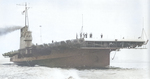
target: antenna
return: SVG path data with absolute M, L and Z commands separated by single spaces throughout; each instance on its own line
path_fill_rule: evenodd
M 143 26 L 142 30 L 141 39 L 144 39 L 144 34 L 143 36 L 144 32 L 144 16 L 143 19 Z
M 84 32 L 83 31 L 83 13 L 82 15 L 82 25 L 80 33 Z
M 27 5 L 26 1 L 24 5 L 20 4 L 16 4 L 20 6 L 25 6 L 25 10 L 21 13 L 24 14 L 25 14 L 25 26 L 29 26 L 29 21 L 28 16 L 28 12 L 27 12 L 30 7 L 27 7 Z
M 42 45 L 42 26 L 40 24 L 40 41 Z
M 144 29 L 144 16 L 143 19 L 143 26 L 142 30 L 141 39 L 145 39 L 146 38 L 148 40 L 144 42 L 146 43 L 144 44 L 145 46 L 148 42 L 149 41 L 146 33 Z M 144 37 L 145 34 L 145 38 Z
M 144 34 L 147 40 L 147 36 L 145 31 L 144 28 L 145 24 L 144 26 L 145 22 L 144 24 L 145 20 L 144 22 L 144 16 L 143 19 L 143 26 L 142 31 L 141 38 L 144 39 Z

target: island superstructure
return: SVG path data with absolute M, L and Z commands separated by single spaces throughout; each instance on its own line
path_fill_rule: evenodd
M 21 28 L 20 33 L 20 49 L 15 51 L 7 52 L 9 53 L 4 53 L 3 56 L 10 57 L 10 61 L 16 63 L 14 64 L 22 65 L 26 65 L 31 66 L 36 65 L 52 67 L 71 68 L 104 68 L 109 66 L 110 62 L 110 52 L 118 50 L 125 48 L 135 48 L 140 47 L 143 45 L 147 44 L 148 41 L 145 41 L 145 40 L 141 38 L 133 39 L 115 39 L 111 40 L 107 39 L 93 39 L 92 34 L 89 34 L 89 35 L 81 33 L 79 38 L 71 39 L 73 40 L 68 40 L 57 42 L 53 42 L 48 44 L 36 45 L 32 44 L 32 33 L 33 32 L 29 31 L 29 26 L 26 22 L 27 14 L 27 9 L 28 11 L 26 4 L 25 5 L 25 26 Z

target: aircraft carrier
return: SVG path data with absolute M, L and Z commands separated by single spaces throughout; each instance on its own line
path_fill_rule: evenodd
M 19 49 L 15 51 L 8 52 L 3 54 L 3 56 L 8 57 L 10 57 L 10 61 L 13 62 L 18 65 L 23 65 L 32 66 L 36 65 L 52 67 L 71 68 L 105 68 L 109 66 L 110 62 L 110 52 L 119 50 L 125 48 L 131 49 L 132 48 L 137 48 L 147 44 L 148 40 L 145 41 L 145 40 L 141 38 L 133 39 L 115 39 L 111 40 L 107 39 L 101 39 L 104 37 L 101 35 L 100 39 L 94 39 L 92 36 L 92 34 L 86 34 L 80 33 L 80 37 L 75 38 L 75 39 L 49 43 L 50 44 L 34 45 L 32 43 L 32 32 L 28 30 L 29 28 L 29 27 L 26 23 L 27 10 L 27 5 L 25 5 L 25 26 L 20 29 L 20 49 Z

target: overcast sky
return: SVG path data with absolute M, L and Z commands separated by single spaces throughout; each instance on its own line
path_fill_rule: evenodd
M 141 34 L 143 26 L 147 34 L 147 36 L 150 36 L 148 32 L 149 32 L 149 24 L 148 19 L 149 4 L 148 0 L 0 0 L 0 29 L 1 27 L 12 26 L 24 26 L 24 15 L 21 14 L 25 7 L 16 5 L 17 4 L 23 4 L 27 2 L 30 9 L 28 10 L 29 22 L 29 28 L 32 32 L 33 38 L 33 43 L 39 43 L 37 44 L 44 43 L 51 43 L 52 40 L 56 41 L 60 41 L 70 39 L 75 39 L 76 35 L 76 33 L 79 33 L 81 29 L 82 23 L 82 13 L 83 15 L 83 32 L 89 33 L 93 33 L 95 37 L 99 37 L 101 33 L 105 36 L 103 37 L 112 38 L 123 38 L 121 37 L 130 38 L 137 38 L 142 35 Z M 20 30 L 13 32 L 6 35 L 0 36 L 0 54 L 11 51 L 11 50 L 15 50 L 19 49 L 20 37 Z M 41 42 L 40 34 L 42 34 L 42 40 Z M 40 27 L 38 26 L 42 26 L 41 29 L 41 33 L 40 31 Z

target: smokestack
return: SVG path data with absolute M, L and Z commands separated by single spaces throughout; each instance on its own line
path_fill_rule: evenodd
M 8 27 L 0 28 L 0 36 L 3 35 L 8 34 L 6 33 L 14 32 L 12 31 L 18 30 L 22 28 L 21 26 L 10 26 L 12 27 Z

